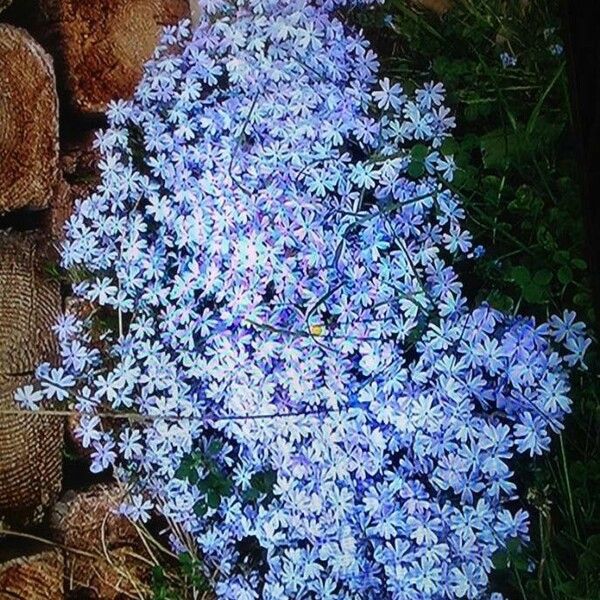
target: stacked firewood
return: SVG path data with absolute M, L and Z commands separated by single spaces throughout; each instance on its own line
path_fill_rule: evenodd
M 33 381 L 35 367 L 42 362 L 55 362 L 57 350 L 51 327 L 67 302 L 64 288 L 51 274 L 57 259 L 55 248 L 75 199 L 87 195 L 97 183 L 97 156 L 93 147 L 94 131 L 101 126 L 108 101 L 131 96 L 163 27 L 190 16 L 188 0 L 33 0 L 29 3 L 0 1 L 0 600 L 37 599 L 147 597 L 148 561 L 141 559 L 140 536 L 127 520 L 115 514 L 122 495 L 117 485 L 76 491 L 63 490 L 64 420 L 54 415 L 21 413 L 13 398 L 16 389 Z

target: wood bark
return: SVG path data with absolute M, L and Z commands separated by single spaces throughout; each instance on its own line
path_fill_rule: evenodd
M 190 17 L 193 25 L 198 24 L 201 14 L 201 4 L 202 0 L 190 0 Z
M 51 201 L 58 171 L 58 103 L 52 59 L 26 31 L 6 24 L 0 24 L 0 214 L 26 207 L 38 209 L 47 207 Z
M 55 32 L 59 46 L 66 85 L 74 107 L 80 113 L 93 115 L 104 112 L 109 101 L 132 96 L 143 71 L 143 65 L 151 56 L 159 39 L 163 26 L 175 24 L 181 19 L 189 16 L 189 5 L 187 0 L 65 0 L 42 0 L 43 11 Z
M 43 550 L 30 555 L 13 559 L 0 564 L 0 600 L 64 600 L 64 585 L 63 581 L 64 567 L 64 561 L 61 551 L 57 549 Z
M 15 390 L 32 381 L 35 368 L 41 362 L 53 359 L 56 353 L 55 340 L 51 329 L 60 311 L 60 293 L 58 284 L 49 280 L 45 273 L 47 254 L 46 246 L 37 235 L 28 233 L 0 232 L 0 517 L 12 523 L 36 522 L 41 519 L 45 508 L 56 499 L 61 485 L 63 428 L 62 419 L 28 414 L 18 415 L 5 413 L 18 409 L 13 398 Z
M 415 4 L 433 12 L 434 12 L 440 16 L 442 16 L 448 12 L 451 8 L 451 4 L 450 0 L 412 0 L 414 4 Z
M 147 592 L 146 581 L 150 574 L 146 563 L 136 557 L 144 551 L 138 533 L 132 523 L 116 511 L 123 500 L 124 492 L 116 485 L 95 485 L 85 491 L 68 491 L 52 510 L 51 524 L 56 540 L 66 548 L 65 576 L 68 590 L 102 600 L 117 600 L 125 595 L 134 597 L 139 593 Z
M 64 236 L 64 225 L 73 212 L 73 208 L 76 200 L 85 198 L 92 194 L 101 181 L 98 165 L 100 158 L 100 154 L 93 144 L 97 130 L 92 130 L 83 134 L 78 140 L 65 143 L 61 151 L 60 162 L 61 176 L 57 186 L 53 203 L 49 210 L 45 212 L 42 227 L 54 240 L 61 240 Z

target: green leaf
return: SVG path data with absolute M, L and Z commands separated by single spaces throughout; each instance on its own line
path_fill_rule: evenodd
M 583 307 L 589 306 L 591 303 L 591 298 L 589 294 L 585 292 L 583 292 L 576 294 L 573 298 L 573 302 L 577 305 Z
M 195 503 L 194 508 L 194 514 L 199 517 L 203 517 L 207 512 L 208 508 L 205 502 L 201 501 L 199 501 Z
M 417 161 L 413 160 L 409 165 L 407 171 L 410 176 L 415 178 L 419 178 L 423 176 L 425 172 L 425 167 L 423 161 Z
M 512 311 L 514 307 L 514 303 L 513 299 L 509 296 L 501 293 L 495 290 L 488 296 L 488 301 L 491 306 L 496 309 L 504 312 L 508 312 Z
M 458 152 L 459 148 L 457 141 L 453 138 L 446 138 L 442 144 L 440 149 L 442 153 L 446 156 L 454 155 Z
M 163 567 L 159 565 L 154 565 L 152 569 L 152 574 L 153 580 L 157 583 L 164 581 L 165 577 L 165 573 Z
M 273 489 L 277 479 L 277 475 L 276 471 L 272 470 L 267 470 L 269 471 L 259 472 L 252 476 L 251 481 L 251 487 L 261 493 L 271 493 Z
M 508 568 L 508 553 L 504 550 L 499 550 L 493 554 L 492 558 L 492 562 L 494 566 L 494 568 L 499 570 Z
M 219 493 L 214 490 L 209 490 L 207 494 L 207 503 L 208 507 L 215 509 L 219 507 L 221 501 L 221 497 Z
M 426 157 L 427 157 L 429 153 L 429 148 L 425 145 L 421 144 L 417 144 L 411 148 L 411 157 L 418 161 L 424 161 Z
M 586 270 L 587 268 L 587 264 L 585 260 L 577 258 L 575 258 L 571 260 L 571 264 L 575 269 L 582 270 Z
M 242 495 L 243 499 L 247 502 L 253 502 L 257 500 L 260 496 L 261 495 L 259 491 L 255 489 L 251 488 L 249 489 L 244 491 Z
M 485 135 L 481 138 L 481 145 L 480 145 L 483 161 L 486 168 L 493 169 L 502 169 L 506 167 L 510 161 L 513 154 L 516 154 L 516 146 L 520 143 L 517 137 L 514 133 L 507 132 L 502 129 L 498 129 Z
M 544 250 L 549 251 L 553 251 L 558 246 L 554 237 L 550 232 L 546 226 L 540 226 L 536 234 L 537 241 Z
M 547 289 L 532 282 L 523 288 L 523 296 L 526 301 L 533 304 L 538 304 L 545 303 L 548 299 L 548 293 Z
M 531 280 L 531 276 L 529 270 L 524 266 L 519 265 L 512 268 L 510 274 L 510 279 L 523 288 L 528 285 Z
M 536 272 L 532 280 L 538 285 L 543 286 L 549 284 L 553 277 L 553 273 L 547 269 L 541 269 Z
M 558 271 L 557 275 L 559 282 L 566 285 L 573 281 L 573 271 L 569 266 L 563 265 Z

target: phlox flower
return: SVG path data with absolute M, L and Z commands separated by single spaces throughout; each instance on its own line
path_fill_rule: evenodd
M 95 141 L 102 156 L 102 182 L 92 195 L 78 202 L 65 230 L 61 265 L 78 276 L 72 294 L 95 307 L 91 318 L 66 315 L 55 325 L 61 349 L 60 366 L 39 365 L 35 384 L 18 391 L 17 400 L 29 410 L 54 401 L 80 412 L 76 434 L 92 452 L 92 472 L 111 469 L 128 487 L 123 513 L 145 522 L 154 510 L 176 525 L 168 536 L 173 551 L 200 554 L 219 598 L 335 598 L 486 599 L 493 554 L 513 539 L 528 540 L 528 516 L 518 505 L 512 467 L 515 456 L 543 454 L 569 409 L 569 374 L 582 361 L 590 342 L 571 312 L 540 325 L 530 318 L 508 315 L 467 298 L 453 261 L 482 255 L 465 226 L 465 208 L 443 181 L 452 181 L 457 165 L 441 149 L 456 122 L 444 102 L 444 86 L 431 81 L 411 94 L 385 77 L 378 85 L 378 58 L 365 38 L 343 22 L 342 6 L 372 4 L 342 0 L 212 0 L 205 3 L 195 32 L 186 23 L 167 29 L 131 100 L 110 104 L 107 129 Z M 424 174 L 417 178 L 411 168 L 416 153 L 425 160 Z M 112 411 L 126 418 L 106 419 Z

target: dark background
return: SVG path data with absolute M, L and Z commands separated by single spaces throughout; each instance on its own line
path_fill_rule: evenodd
M 587 237 L 587 252 L 596 314 L 600 317 L 600 4 L 595 0 L 563 0 L 562 5 L 570 85 L 570 91 L 578 139 L 579 164 L 581 165 L 583 214 Z

